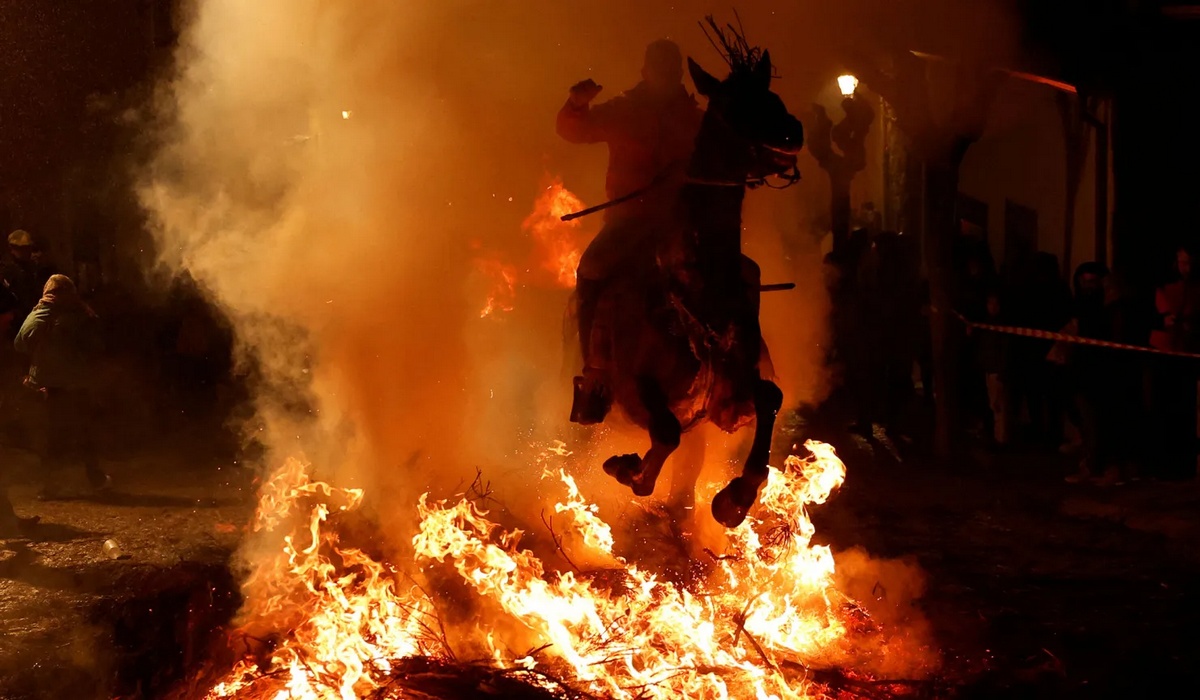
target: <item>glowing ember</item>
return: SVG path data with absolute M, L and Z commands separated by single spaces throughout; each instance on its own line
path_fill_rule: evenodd
M 414 656 L 461 662 L 451 649 L 477 648 L 488 665 L 545 688 L 565 688 L 613 698 L 798 698 L 822 696 L 807 669 L 846 662 L 854 652 L 848 619 L 863 615 L 833 588 L 834 560 L 828 547 L 811 545 L 814 529 L 804 508 L 825 501 L 844 479 L 845 467 L 828 444 L 808 442 L 809 458 L 789 457 L 763 489 L 760 509 L 731 535 L 727 553 L 711 562 L 702 581 L 685 586 L 662 580 L 613 554 L 614 534 L 566 471 L 547 464 L 543 476 L 561 481 L 566 497 L 554 507 L 556 528 L 590 562 L 603 562 L 599 570 L 550 572 L 532 552 L 518 546 L 521 531 L 504 531 L 469 497 L 455 503 L 419 498 L 419 527 L 412 541 L 415 570 L 453 572 L 475 596 L 474 618 L 452 643 L 438 615 L 439 604 L 413 578 L 354 549 L 341 546 L 330 514 L 355 509 L 363 493 L 311 482 L 302 464 L 290 460 L 264 486 L 254 528 L 289 532 L 280 551 L 260 559 L 245 589 L 247 633 L 262 637 L 284 632 L 269 657 L 249 655 L 208 693 L 208 698 L 332 699 L 409 697 L 394 685 L 397 663 Z M 545 455 L 550 461 L 568 454 L 560 443 Z
M 581 257 L 585 241 L 580 240 L 580 218 L 564 223 L 560 217 L 585 209 L 583 202 L 563 186 L 561 179 L 554 178 L 535 202 L 534 210 L 524 222 L 523 227 L 532 237 L 536 247 L 535 255 L 541 268 L 553 274 L 558 285 L 564 288 L 574 288 L 577 268 Z

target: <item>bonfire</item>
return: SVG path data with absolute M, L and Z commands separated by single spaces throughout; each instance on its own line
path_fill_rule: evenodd
M 832 550 L 812 542 L 814 530 L 806 508 L 825 502 L 844 479 L 846 468 L 829 445 L 809 440 L 806 457 L 792 456 L 771 477 L 751 518 L 728 534 L 729 548 L 698 563 L 702 574 L 685 581 L 666 580 L 614 554 L 614 532 L 565 467 L 568 453 L 561 443 L 542 453 L 542 477 L 556 485 L 562 496 L 543 518 L 563 566 L 552 566 L 521 545 L 522 532 L 504 528 L 488 517 L 489 494 L 477 483 L 453 500 L 420 496 L 409 562 L 391 561 L 344 544 L 340 530 L 362 504 L 364 492 L 311 480 L 309 466 L 290 459 L 264 482 L 252 528 L 283 543 L 273 556 L 259 558 L 244 588 L 243 626 L 229 637 L 244 649 L 242 659 L 198 696 L 206 698 L 337 700 L 448 697 L 611 698 L 807 698 L 874 695 L 898 689 L 861 673 L 832 670 L 869 666 L 869 656 L 888 653 L 864 609 L 835 590 Z

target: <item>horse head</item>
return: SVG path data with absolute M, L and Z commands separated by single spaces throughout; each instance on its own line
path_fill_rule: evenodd
M 745 180 L 756 180 L 793 171 L 796 165 L 796 155 L 803 147 L 804 133 L 802 123 L 789 112 L 781 98 L 771 90 L 772 68 L 769 51 L 747 50 L 727 57 L 732 69 L 724 81 L 714 77 L 689 58 L 688 67 L 697 91 L 708 99 L 704 125 L 697 143 L 697 158 L 694 162 L 693 176 Z

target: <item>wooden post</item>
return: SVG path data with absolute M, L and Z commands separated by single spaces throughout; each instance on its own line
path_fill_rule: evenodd
M 851 96 L 842 101 L 845 117 L 835 126 L 824 108 L 818 104 L 813 106 L 813 116 L 808 133 L 807 145 L 820 167 L 828 173 L 831 189 L 831 229 L 835 250 L 846 243 L 851 230 L 851 184 L 855 175 L 866 167 L 865 139 L 875 116 L 874 111 L 864 98 Z
M 1065 150 L 1066 177 L 1065 206 L 1063 225 L 1063 255 L 1061 260 L 1062 274 L 1069 278 L 1071 274 L 1076 214 L 1075 210 L 1086 157 L 1086 104 L 1079 98 L 1072 94 L 1060 92 L 1056 97 L 1061 118 Z
M 867 60 L 853 66 L 860 80 L 887 101 L 895 111 L 897 125 L 908 134 L 913 145 L 913 156 L 921 161 L 924 173 L 923 257 L 929 282 L 931 313 L 930 317 L 935 405 L 935 452 L 940 459 L 950 460 L 956 457 L 960 434 L 958 371 L 959 338 L 963 332 L 953 315 L 951 247 L 957 233 L 956 209 L 959 169 L 968 149 L 982 134 L 991 104 L 1006 75 L 1003 71 L 958 62 L 955 67 L 953 108 L 947 118 L 939 119 L 934 116 L 928 73 L 922 60 L 910 52 L 900 51 L 890 56 L 891 72 L 884 72 Z
M 1110 123 L 1106 113 L 1095 127 L 1095 223 L 1094 240 L 1095 250 L 1094 259 L 1103 264 L 1108 265 L 1109 189 L 1109 157 L 1110 139 L 1109 133 Z

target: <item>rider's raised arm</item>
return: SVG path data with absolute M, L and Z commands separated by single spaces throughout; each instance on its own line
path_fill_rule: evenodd
M 569 143 L 595 143 L 607 141 L 614 106 L 612 101 L 593 106 L 590 104 L 602 88 L 590 80 L 579 83 L 571 89 L 571 95 L 558 113 L 556 127 L 557 133 Z
M 581 144 L 588 143 L 598 143 L 607 141 L 609 117 L 611 112 L 610 103 L 605 103 L 598 105 L 577 107 L 569 100 L 559 111 L 557 119 L 557 134 L 568 142 Z

